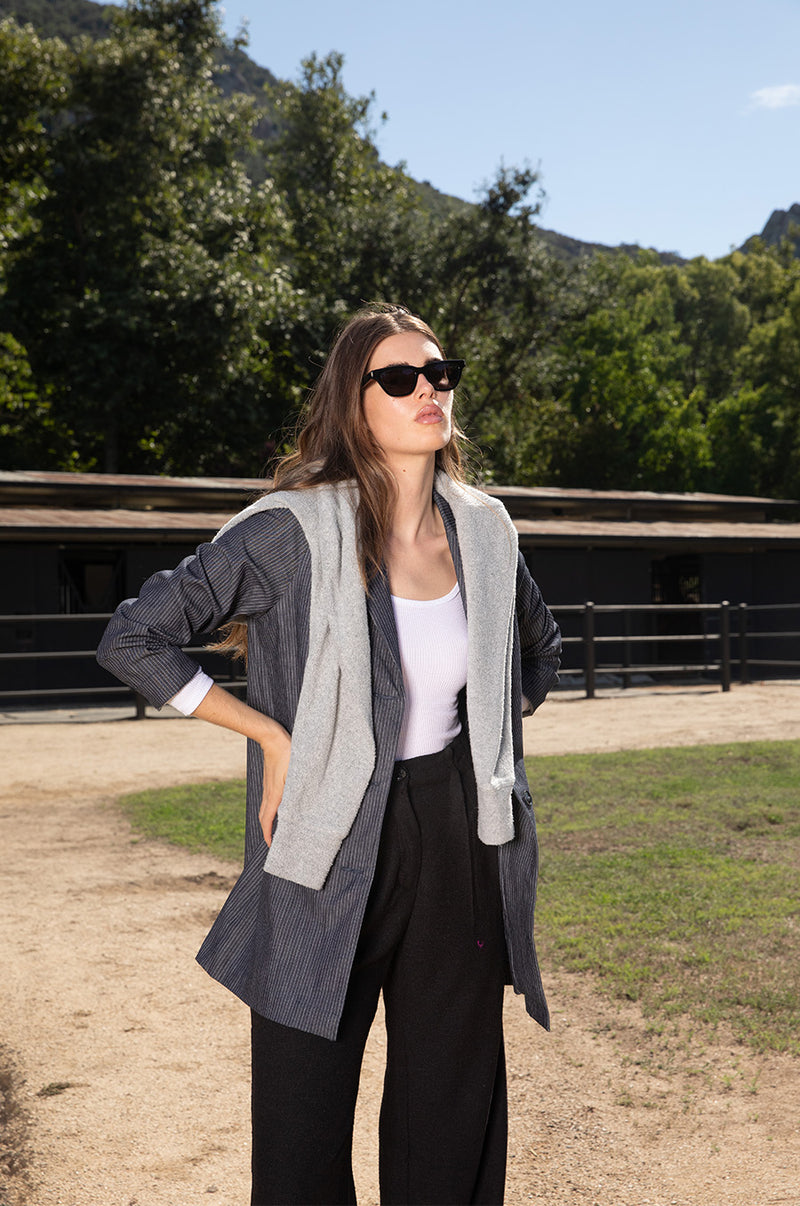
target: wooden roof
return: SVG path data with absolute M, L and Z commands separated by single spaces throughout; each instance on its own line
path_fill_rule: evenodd
M 148 475 L 77 473 L 24 470 L 0 472 L 0 507 L 46 507 L 64 509 L 215 512 L 236 513 L 269 485 L 267 478 L 171 477 Z M 725 520 L 735 522 L 756 522 L 800 519 L 800 501 L 702 493 L 660 493 L 649 491 L 607 491 L 546 487 L 489 486 L 488 492 L 502 499 L 514 519 L 569 518 L 626 522 L 640 520 Z
M 194 543 L 210 539 L 231 516 L 232 511 L 173 511 L 157 510 L 33 507 L 0 507 L 0 538 L 9 541 L 43 541 L 66 540 L 138 543 L 165 542 Z M 557 518 L 515 519 L 523 545 L 574 547 L 601 546 L 680 546 L 715 545 L 738 548 L 769 545 L 800 549 L 800 523 L 699 521 L 615 521 Z

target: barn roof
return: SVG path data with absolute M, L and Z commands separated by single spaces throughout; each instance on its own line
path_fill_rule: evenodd
M 539 518 L 514 520 L 522 543 L 534 546 L 621 546 L 714 545 L 732 548 L 774 546 L 800 548 L 800 522 L 650 521 L 611 521 L 588 519 Z M 231 511 L 182 511 L 45 507 L 0 507 L 0 538 L 7 540 L 113 542 L 121 539 L 134 543 L 171 542 L 190 543 L 208 540 L 230 517 Z

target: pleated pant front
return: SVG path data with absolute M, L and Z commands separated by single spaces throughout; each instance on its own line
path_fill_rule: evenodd
M 252 1015 L 253 1206 L 331 1206 L 356 1203 L 351 1161 L 353 1119 L 364 1047 L 382 989 L 386 1015 L 387 1061 L 379 1127 L 381 1201 L 384 1206 L 502 1204 L 505 1173 L 507 1122 L 502 1006 L 507 967 L 496 850 L 477 840 L 476 794 L 467 739 L 462 734 L 442 752 L 396 763 L 382 831 L 378 859 L 337 1040 L 332 1041 Z

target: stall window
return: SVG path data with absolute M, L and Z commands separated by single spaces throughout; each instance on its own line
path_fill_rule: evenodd
M 112 611 L 122 598 L 123 564 L 122 553 L 115 550 L 81 549 L 66 549 L 61 551 L 59 563 L 59 589 L 60 611 L 65 614 L 74 614 Z

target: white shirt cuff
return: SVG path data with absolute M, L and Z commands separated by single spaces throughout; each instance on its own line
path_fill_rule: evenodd
M 193 713 L 203 700 L 214 683 L 213 679 L 199 667 L 193 677 L 181 690 L 168 701 L 171 706 L 185 715 L 189 715 Z

